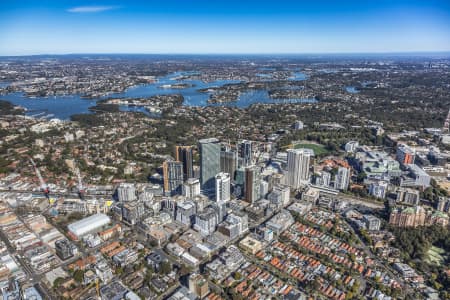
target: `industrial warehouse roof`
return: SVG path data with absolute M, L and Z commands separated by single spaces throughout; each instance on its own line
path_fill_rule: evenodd
M 99 213 L 88 217 L 73 223 L 69 225 L 68 226 L 69 231 L 71 232 L 78 237 L 80 237 L 92 231 L 110 223 L 111 221 L 109 217 L 107 215 Z

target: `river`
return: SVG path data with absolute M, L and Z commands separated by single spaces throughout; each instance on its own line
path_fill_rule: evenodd
M 210 95 L 209 93 L 198 92 L 199 89 L 216 87 L 239 82 L 235 80 L 221 80 L 209 82 L 205 82 L 197 80 L 180 80 L 179 77 L 185 75 L 192 74 L 192 72 L 177 72 L 159 78 L 155 83 L 140 85 L 129 88 L 125 91 L 120 93 L 112 93 L 107 96 L 96 99 L 83 99 L 80 94 L 61 96 L 39 97 L 30 98 L 23 95 L 23 93 L 12 93 L 4 95 L 0 95 L 0 99 L 9 101 L 26 109 L 26 114 L 32 116 L 50 118 L 56 118 L 66 120 L 73 114 L 90 113 L 89 107 L 95 106 L 97 101 L 107 98 L 139 98 L 148 97 L 156 95 L 179 94 L 183 95 L 184 99 L 184 105 L 191 106 L 206 106 Z M 314 99 L 276 99 L 270 98 L 267 91 L 263 90 L 255 90 L 241 93 L 237 101 L 229 103 L 221 104 L 219 106 L 235 106 L 240 108 L 244 108 L 256 103 L 289 103 L 314 102 Z M 120 106 L 121 111 L 139 111 L 151 116 L 143 107 L 134 107 Z M 295 72 L 290 80 L 303 80 L 307 78 L 302 72 Z M 172 88 L 169 86 L 176 84 L 188 84 L 187 88 Z M 4 88 L 8 83 L 3 83 Z

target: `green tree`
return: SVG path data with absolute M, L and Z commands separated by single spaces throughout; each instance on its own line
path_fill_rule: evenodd
M 60 277 L 59 277 L 55 279 L 53 283 L 53 287 L 56 289 L 58 289 L 65 280 L 64 278 Z
M 359 172 L 357 176 L 357 182 L 359 183 L 363 183 L 364 179 L 367 178 L 367 174 L 363 171 L 361 172 Z
M 161 264 L 159 272 L 164 275 L 170 273 L 172 269 L 172 266 L 170 262 L 166 261 L 165 261 Z
M 235 272 L 234 275 L 234 279 L 238 281 L 240 281 L 242 278 L 242 274 L 239 272 Z
M 76 270 L 73 275 L 74 280 L 80 283 L 83 281 L 84 277 L 84 271 L 82 270 Z

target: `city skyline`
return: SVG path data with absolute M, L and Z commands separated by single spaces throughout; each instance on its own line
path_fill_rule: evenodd
M 312 299 L 450 299 L 449 269 L 450 261 L 450 59 L 450 54 L 329 55 L 255 55 L 89 54 L 0 57 L 0 294 L 3 299 L 99 299 L 221 300 Z M 120 11 L 121 6 L 70 6 L 68 14 L 93 15 Z
M 6 3 L 0 4 L 0 56 L 81 53 L 206 54 L 300 54 L 420 52 L 445 52 L 450 50 L 450 4 L 445 1 L 391 1 L 348 1 L 337 3 L 332 1 L 304 2 L 281 1 L 274 4 L 269 1 L 256 1 L 216 3 L 201 1 L 190 3 L 175 0 L 166 2 L 152 1 L 148 3 L 111 1 L 106 2 L 72 1 L 61 3 L 57 1 Z
M 42 0 L 4 1 L 0 1 L 0 299 L 176 300 L 413 299 L 450 299 L 450 0 L 277 0 L 192 0 Z

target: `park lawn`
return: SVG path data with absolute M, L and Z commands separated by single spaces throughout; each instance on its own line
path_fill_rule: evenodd
M 322 156 L 328 154 L 329 152 L 324 146 L 319 144 L 305 143 L 298 143 L 293 145 L 295 149 L 304 148 L 310 149 L 314 150 L 315 155 L 318 156 Z

